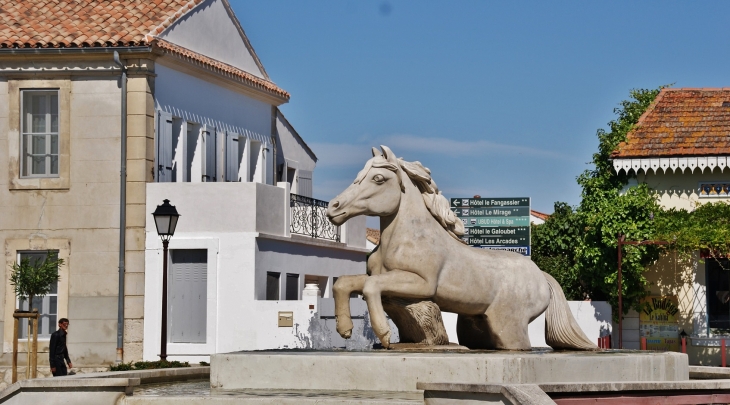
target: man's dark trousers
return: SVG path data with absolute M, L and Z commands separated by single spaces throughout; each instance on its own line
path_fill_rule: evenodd
M 61 360 L 60 364 L 55 364 L 55 370 L 57 371 L 53 372 L 53 377 L 62 376 L 66 376 L 67 374 L 67 368 L 65 363 Z

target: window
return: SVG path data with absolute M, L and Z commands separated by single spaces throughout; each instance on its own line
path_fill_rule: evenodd
M 266 300 L 279 300 L 280 295 L 279 292 L 280 273 L 271 272 L 267 272 L 266 287 Z
M 730 261 L 726 259 L 705 258 L 706 274 L 706 288 L 708 321 L 711 334 L 722 334 L 730 332 Z
M 285 300 L 299 300 L 299 274 L 287 274 L 286 281 L 286 291 Z
M 39 309 L 38 334 L 38 338 L 50 338 L 50 335 L 56 330 L 58 309 L 58 283 L 53 285 L 49 294 L 43 297 L 34 297 L 33 304 L 33 308 Z M 48 251 L 28 251 L 24 252 L 18 252 L 17 261 L 29 260 L 31 265 L 41 263 L 47 259 L 48 255 Z M 27 338 L 28 334 L 28 320 L 23 318 L 20 322 L 20 338 Z M 17 304 L 19 309 L 24 310 L 29 310 L 29 303 L 27 297 L 19 297 Z M 57 256 L 58 252 L 51 252 L 51 254 Z
M 207 305 L 207 249 L 176 249 L 171 251 L 171 263 L 169 277 L 170 282 L 169 289 L 169 342 L 174 343 L 206 343 Z
M 21 90 L 21 177 L 59 177 L 59 113 L 58 90 Z

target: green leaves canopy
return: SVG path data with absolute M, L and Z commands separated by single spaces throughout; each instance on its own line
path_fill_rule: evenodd
M 610 158 L 613 152 L 660 92 L 661 88 L 651 90 L 643 89 L 630 91 L 630 100 L 622 101 L 614 111 L 619 116 L 608 124 L 609 130 L 600 129 L 596 132 L 599 142 L 598 152 L 593 155 L 593 169 L 584 172 L 576 179 L 582 188 L 582 202 L 574 209 L 562 202 L 555 203 L 555 213 L 542 225 L 532 226 L 533 259 L 542 269 L 555 277 L 562 285 L 567 297 L 574 300 L 591 299 L 609 301 L 617 314 L 618 235 L 622 234 L 630 241 L 657 240 L 669 241 L 670 245 L 663 247 L 652 245 L 624 247 L 622 264 L 624 313 L 631 308 L 638 309 L 640 299 L 646 295 L 647 280 L 644 276 L 645 269 L 657 260 L 663 249 L 672 249 L 687 256 L 699 249 L 706 249 L 712 254 L 720 255 L 730 253 L 730 205 L 722 203 L 701 205 L 692 212 L 673 209 L 665 211 L 659 206 L 656 194 L 644 184 L 628 187 L 630 176 L 624 173 L 618 174 L 614 172 Z
M 60 278 L 58 272 L 59 267 L 64 264 L 64 260 L 57 257 L 55 252 L 49 251 L 43 261 L 37 261 L 26 258 L 22 259 L 20 263 L 14 263 L 10 277 L 11 284 L 14 288 L 16 296 L 21 297 L 28 297 L 31 306 L 34 297 L 47 295 L 51 291 L 52 285 L 56 283 Z

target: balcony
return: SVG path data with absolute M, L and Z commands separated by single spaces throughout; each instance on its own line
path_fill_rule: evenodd
M 326 212 L 328 203 L 325 201 L 290 193 L 290 233 L 339 242 L 340 242 L 340 227 L 332 224 L 326 216 Z

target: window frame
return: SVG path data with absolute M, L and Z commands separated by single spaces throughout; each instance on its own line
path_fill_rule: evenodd
M 60 89 L 46 88 L 22 88 L 20 94 L 20 178 L 60 178 Z M 43 132 L 36 133 L 26 128 L 27 120 L 25 108 L 27 95 L 33 93 L 43 95 L 56 96 L 56 132 L 52 131 L 52 118 L 54 111 L 51 111 L 52 105 L 50 96 L 46 101 L 45 127 Z M 39 137 L 41 136 L 45 137 L 44 144 L 44 154 L 34 154 L 28 152 L 28 139 L 32 137 Z M 33 173 L 33 157 L 36 155 L 40 156 L 44 155 L 44 159 L 45 173 Z M 52 150 L 53 140 L 54 135 L 56 138 L 56 153 L 54 154 Z M 53 158 L 56 157 L 55 173 L 53 173 Z
M 50 306 L 51 297 L 56 298 L 56 309 L 55 313 L 44 314 L 42 308 L 39 309 L 39 323 L 38 340 L 50 340 L 50 336 L 56 329 L 58 317 L 59 308 L 58 303 L 60 279 L 56 284 L 55 292 L 50 293 L 41 298 L 43 300 L 48 297 Z M 23 254 L 29 255 L 34 254 L 47 254 L 49 250 L 21 250 L 16 252 L 16 262 L 20 263 Z M 27 329 L 28 318 L 21 320 L 21 325 L 19 332 L 19 338 L 25 339 L 28 337 L 22 332 Z M 41 334 L 42 326 L 42 320 L 44 316 L 49 317 L 48 328 L 48 334 Z M 21 297 L 16 296 L 16 308 L 21 309 Z M 57 258 L 59 254 L 58 249 L 51 249 L 50 251 L 55 253 Z M 60 269 L 56 268 L 58 272 Z
M 9 173 L 7 185 L 8 190 L 70 190 L 70 146 L 71 140 L 70 123 L 71 97 L 72 81 L 68 78 L 64 79 L 8 79 L 7 83 L 8 119 L 7 148 L 5 152 L 9 163 Z M 58 174 L 51 177 L 42 177 L 38 176 L 28 177 L 21 176 L 21 154 L 22 150 L 21 133 L 21 90 L 58 91 Z

